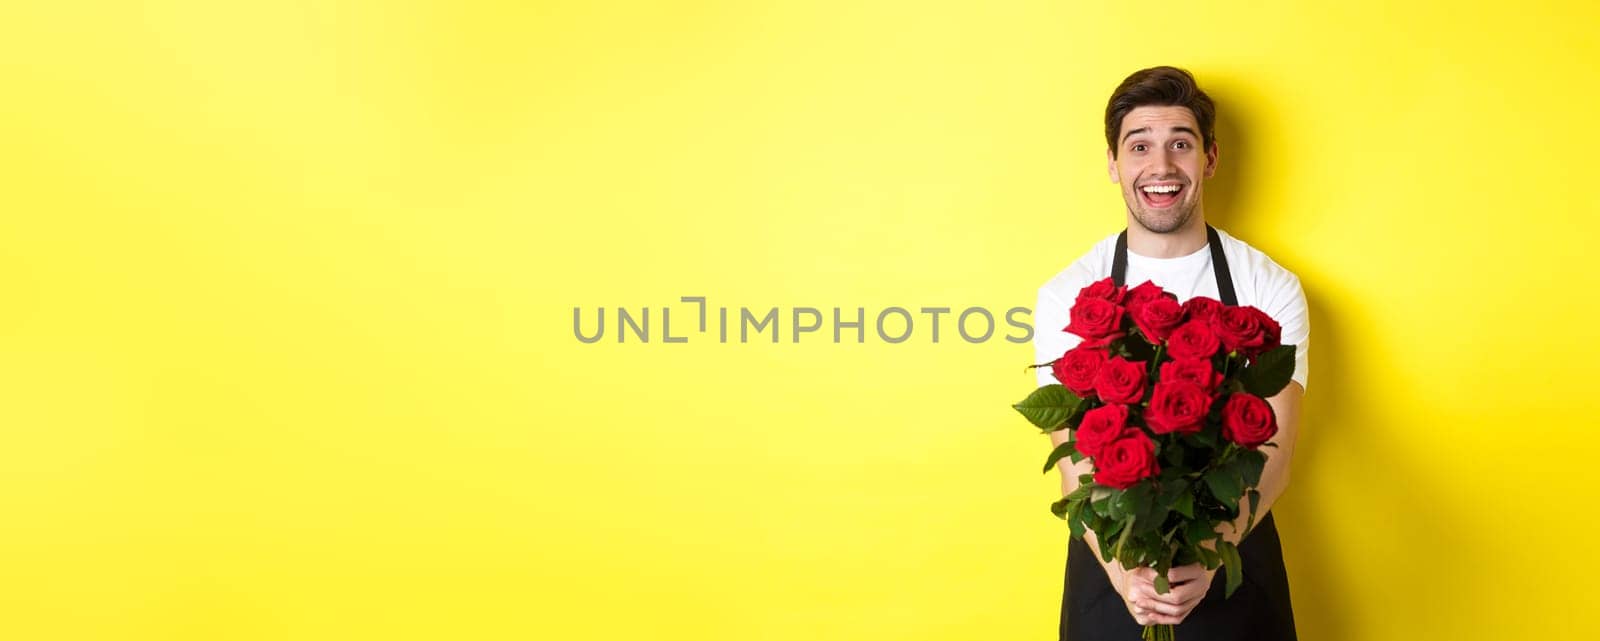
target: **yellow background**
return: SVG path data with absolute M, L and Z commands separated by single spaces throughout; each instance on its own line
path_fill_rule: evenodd
M 1302 277 L 1312 309 L 1312 372 L 1292 486 L 1277 509 L 1302 639 L 1588 638 L 1594 602 L 1596 395 L 1594 234 L 1600 8 L 1577 2 L 1407 8 L 1386 3 L 752 3 L 156 2 L 15 2 L 0 10 L 0 128 L 0 637 L 8 639 L 1054 639 L 1068 528 L 1048 513 L 1059 479 L 1038 473 L 1050 444 L 1007 406 L 1032 389 L 1030 345 L 959 341 L 947 317 L 937 346 L 923 326 L 904 344 L 832 344 L 829 329 L 784 343 L 721 344 L 694 331 L 685 295 L 735 309 L 921 306 L 1032 306 L 1036 287 L 1122 223 L 1121 198 L 1105 176 L 1101 116 L 1108 93 L 1130 71 L 1159 63 L 1189 67 L 1220 104 L 1221 172 L 1207 190 L 1211 221 L 1261 248 Z M 570 326 L 573 307 L 652 308 L 652 342 L 580 344 Z M 660 344 L 660 306 L 688 344 Z

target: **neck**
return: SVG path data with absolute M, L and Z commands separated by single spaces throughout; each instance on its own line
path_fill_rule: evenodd
M 1127 227 L 1129 251 L 1144 257 L 1157 258 L 1174 258 L 1188 255 L 1198 251 L 1206 245 L 1208 241 L 1205 222 L 1202 216 L 1196 215 L 1183 228 L 1167 233 L 1152 232 L 1141 225 L 1129 213 Z

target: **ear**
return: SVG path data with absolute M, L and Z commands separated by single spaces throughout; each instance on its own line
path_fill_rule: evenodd
M 1219 158 L 1219 152 L 1217 143 L 1213 141 L 1210 148 L 1207 152 L 1206 157 L 1206 166 L 1204 172 L 1204 176 L 1208 179 L 1213 177 L 1217 167 Z
M 1120 182 L 1116 164 L 1116 160 L 1111 149 L 1108 148 L 1106 152 L 1108 172 L 1111 182 L 1115 184 Z

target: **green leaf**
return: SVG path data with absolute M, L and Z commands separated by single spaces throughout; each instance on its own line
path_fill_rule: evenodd
M 1085 500 L 1091 495 L 1096 485 L 1091 483 L 1087 484 L 1081 484 L 1065 497 L 1072 500 Z
M 1289 382 L 1294 370 L 1296 345 L 1282 345 L 1256 357 L 1253 363 L 1242 371 L 1239 378 L 1245 390 L 1264 399 L 1278 394 Z
M 1146 496 L 1137 499 L 1138 509 L 1133 513 L 1138 517 L 1140 524 L 1138 534 L 1142 535 L 1156 533 L 1160 525 L 1166 520 L 1170 506 L 1170 502 L 1162 502 L 1152 486 Z
M 1243 492 L 1238 473 L 1228 467 L 1224 467 L 1211 470 L 1205 475 L 1204 479 L 1213 496 L 1231 511 L 1236 511 Z
M 1122 531 L 1123 522 L 1113 520 L 1104 524 L 1104 528 L 1097 530 L 1098 539 L 1101 549 L 1101 557 L 1109 560 L 1114 558 L 1113 550 L 1116 539 Z
M 1247 487 L 1254 487 L 1258 485 L 1266 462 L 1266 454 L 1256 450 L 1243 450 L 1235 461 L 1234 465 L 1241 477 L 1243 485 Z
M 1108 499 L 1091 499 L 1091 509 L 1102 518 L 1111 518 L 1111 512 L 1110 507 L 1111 501 Z
M 1120 499 L 1124 491 L 1119 489 L 1112 488 L 1110 496 L 1106 502 L 1108 510 L 1107 516 L 1112 519 L 1118 521 L 1123 521 L 1127 515 L 1124 509 L 1125 505 Z
M 1058 518 L 1065 519 L 1067 518 L 1067 514 L 1068 504 L 1073 500 L 1069 498 L 1063 498 L 1052 503 L 1051 510 Z
M 1037 427 L 1048 432 L 1061 429 L 1082 404 L 1083 400 L 1058 383 L 1038 387 L 1023 401 L 1012 406 Z
M 1114 502 L 1113 510 L 1123 515 L 1134 515 L 1146 511 L 1153 499 L 1154 489 L 1149 483 L 1142 482 L 1122 491 L 1113 498 Z
M 1173 510 L 1190 519 L 1194 519 L 1194 497 L 1192 492 L 1186 490 L 1178 497 L 1177 501 L 1173 506 Z
M 1219 535 L 1215 530 L 1215 526 L 1209 521 L 1205 519 L 1198 519 L 1200 520 L 1191 521 L 1185 526 L 1184 535 L 1186 540 L 1189 544 L 1197 546 L 1204 541 L 1214 538 Z
M 1160 491 L 1155 503 L 1164 511 L 1171 510 L 1180 499 L 1182 495 L 1188 492 L 1190 486 L 1179 477 L 1162 478 L 1158 484 Z
M 1173 439 L 1163 450 L 1163 459 L 1167 465 L 1163 468 L 1163 473 L 1169 470 L 1180 471 L 1183 466 L 1186 449 L 1182 444 L 1182 439 Z
M 1095 484 L 1091 481 L 1090 485 L 1094 488 L 1091 492 L 1090 499 L 1094 511 L 1102 517 L 1107 518 L 1111 518 L 1111 499 L 1116 495 L 1116 490 L 1112 488 Z
M 1257 518 L 1257 513 L 1259 506 L 1261 496 L 1259 491 L 1252 488 L 1247 494 L 1249 499 L 1250 507 L 1250 511 L 1245 532 L 1246 537 L 1252 531 Z
M 1106 520 L 1095 512 L 1092 508 L 1089 503 L 1085 502 L 1081 511 L 1081 519 L 1085 528 L 1092 530 L 1098 533 L 1102 532 L 1108 526 Z
M 1068 522 L 1071 535 L 1076 538 L 1082 538 L 1085 534 L 1087 527 L 1085 520 L 1087 510 L 1086 501 L 1082 500 L 1076 500 L 1069 504 Z
M 1170 590 L 1170 581 L 1167 576 L 1171 567 L 1172 557 L 1170 548 L 1163 547 L 1167 552 L 1161 555 L 1157 558 L 1153 567 L 1156 574 L 1155 584 L 1154 586 L 1158 594 L 1167 594 Z
M 1242 562 L 1237 548 L 1231 543 L 1221 540 L 1216 544 L 1227 572 L 1225 598 L 1231 597 L 1235 590 L 1242 584 L 1243 576 Z
M 1051 451 L 1043 468 L 1043 473 L 1048 473 L 1051 469 L 1055 467 L 1060 460 L 1068 455 L 1076 452 L 1075 442 L 1070 440 L 1061 444 Z

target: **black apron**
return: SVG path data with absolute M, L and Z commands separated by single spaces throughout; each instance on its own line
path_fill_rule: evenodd
M 1227 569 L 1219 567 L 1203 600 L 1174 628 L 1177 641 L 1293 641 L 1296 637 L 1286 572 L 1273 516 L 1270 510 L 1238 546 L 1244 570 L 1243 583 L 1230 598 L 1224 598 Z M 1139 641 L 1142 631 L 1087 544 L 1081 539 L 1069 538 L 1060 622 L 1060 641 Z M 1238 305 L 1220 238 L 1214 228 L 1206 226 L 1220 301 L 1228 305 Z M 1125 285 L 1127 259 L 1126 230 L 1117 239 L 1112 278 L 1116 285 Z

